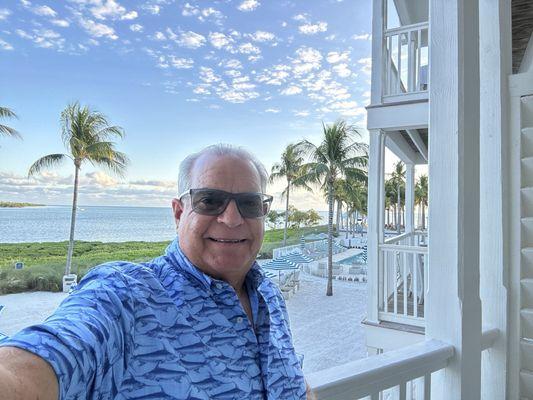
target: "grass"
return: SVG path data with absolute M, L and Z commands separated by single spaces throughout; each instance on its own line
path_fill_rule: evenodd
M 62 277 L 64 272 L 68 242 L 62 242 L 26 243 L 0 244 L 0 294 L 15 293 L 35 290 L 60 291 L 62 287 Z M 169 242 L 126 242 L 110 243 L 75 241 L 72 272 L 77 274 L 79 280 L 90 268 L 105 262 L 119 260 L 138 262 L 144 262 L 163 254 Z M 271 258 L 273 249 L 283 246 L 283 229 L 266 231 L 263 245 L 259 253 L 258 258 Z M 297 229 L 289 229 L 287 245 L 298 244 L 301 236 L 313 233 L 327 232 L 327 226 L 321 226 Z M 13 265 L 17 262 L 24 262 L 24 268 L 20 270 L 15 270 Z
M 9 208 L 16 208 L 29 207 L 40 206 L 44 206 L 44 204 L 39 204 L 14 202 L 1 202 L 0 200 L 0 207 Z

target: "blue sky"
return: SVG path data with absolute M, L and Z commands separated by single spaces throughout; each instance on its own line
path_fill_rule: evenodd
M 0 4 L 0 105 L 13 109 L 20 119 L 3 122 L 21 131 L 24 141 L 0 138 L 0 200 L 35 201 L 51 204 L 70 204 L 73 165 L 54 169 L 28 181 L 26 174 L 30 164 L 42 155 L 64 151 L 59 132 L 59 114 L 68 103 L 77 100 L 106 114 L 111 122 L 124 128 L 127 136 L 117 147 L 128 154 L 132 162 L 123 180 L 86 165 L 81 172 L 80 203 L 87 205 L 167 205 L 174 194 L 178 162 L 189 153 L 216 142 L 226 142 L 244 146 L 256 154 L 269 170 L 287 144 L 306 138 L 319 143 L 322 121 L 331 122 L 340 117 L 360 127 L 366 126 L 365 106 L 370 100 L 371 2 L 367 0 L 266 1 L 262 0 L 181 1 L 169 0 L 128 1 L 122 0 L 6 0 Z M 296 193 L 293 198 L 298 208 L 327 209 L 320 194 Z M 275 184 L 268 189 L 276 198 L 275 208 L 283 208 L 279 196 L 282 184 Z

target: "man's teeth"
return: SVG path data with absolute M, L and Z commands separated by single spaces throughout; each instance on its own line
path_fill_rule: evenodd
M 209 238 L 212 240 L 217 242 L 226 243 L 237 243 L 242 242 L 246 239 L 238 239 L 234 240 L 228 239 L 221 239 Z

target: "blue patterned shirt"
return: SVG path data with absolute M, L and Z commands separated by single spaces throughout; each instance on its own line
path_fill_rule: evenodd
M 82 279 L 75 292 L 68 296 L 45 322 L 25 329 L 3 342 L 2 346 L 15 346 L 39 355 L 51 365 L 58 378 L 61 399 L 273 399 L 305 399 L 305 385 L 301 368 L 293 348 L 285 304 L 278 288 L 264 275 L 257 263 L 250 269 L 245 281 L 250 299 L 253 317 L 253 327 L 247 317 L 233 288 L 225 282 L 211 278 L 192 265 L 183 254 L 175 240 L 168 247 L 165 255 L 144 264 L 120 262 L 107 263 L 93 269 Z

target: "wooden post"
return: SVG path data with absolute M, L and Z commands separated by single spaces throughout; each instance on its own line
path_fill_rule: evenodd
M 513 310 L 507 306 L 507 292 L 504 272 L 510 264 L 506 255 L 506 247 L 511 241 L 506 228 L 510 219 L 506 214 L 510 196 L 506 192 L 506 185 L 510 182 L 505 154 L 506 144 L 510 137 L 508 130 L 508 105 L 509 91 L 506 77 L 512 73 L 511 16 L 511 0 L 480 0 L 480 115 L 480 248 L 480 296 L 483 308 L 483 327 L 488 328 L 497 328 L 500 333 L 493 346 L 482 353 L 481 398 L 491 400 L 519 398 L 518 370 L 519 366 L 519 332 L 514 332 L 507 320 L 507 310 Z M 506 344 L 508 325 L 515 336 L 508 349 Z M 507 380 L 506 371 L 511 372 Z
M 384 219 L 382 203 L 383 162 L 382 158 L 384 142 L 383 133 L 379 130 L 370 130 L 370 135 L 368 193 L 368 214 L 367 218 L 368 224 L 367 236 L 368 254 L 368 289 L 369 293 L 368 298 L 367 321 L 377 323 L 378 321 L 379 293 L 379 280 L 383 278 L 379 275 L 380 265 L 379 243 L 382 241 L 382 236 Z
M 371 105 L 382 104 L 382 96 L 383 92 L 382 90 L 384 77 L 383 64 L 384 45 L 383 36 L 385 19 L 384 8 L 384 0 L 373 0 L 372 34 L 372 68 L 371 91 Z
M 426 336 L 452 344 L 455 349 L 455 355 L 446 368 L 434 374 L 432 378 L 432 399 L 480 399 L 481 351 L 481 305 L 479 294 L 479 106 L 480 99 L 479 66 L 479 12 L 477 0 L 430 0 L 430 74 L 431 78 L 430 99 L 430 153 L 429 165 L 431 206 L 429 210 L 429 294 L 427 298 Z
M 414 231 L 414 199 L 415 177 L 415 169 L 414 164 L 406 163 L 406 178 L 405 201 L 405 232 L 410 232 Z

